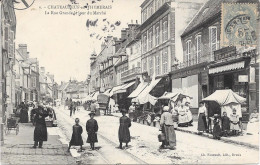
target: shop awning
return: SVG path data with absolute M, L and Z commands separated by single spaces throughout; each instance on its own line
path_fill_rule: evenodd
M 178 97 L 179 93 L 165 92 L 162 96 L 157 99 L 171 99 L 177 97 Z
M 114 92 L 122 88 L 128 84 L 124 84 L 122 85 L 118 85 L 120 86 L 113 87 L 109 94 L 109 96 L 113 96 L 112 95 L 116 93 Z
M 111 90 L 112 89 L 107 89 L 103 94 L 110 96 L 109 95 L 109 94 Z
M 99 91 L 95 92 L 95 93 L 92 97 L 93 100 L 97 100 L 97 96 L 99 95 Z
M 148 102 L 152 103 L 150 104 L 155 104 L 156 100 L 157 99 L 149 94 L 152 89 L 158 84 L 161 79 L 160 77 L 159 79 L 153 80 L 142 92 L 138 95 L 137 99 L 140 104 L 144 104 Z
M 244 68 L 245 64 L 245 61 L 240 61 L 242 62 L 239 62 L 231 64 L 226 65 L 213 68 L 210 68 L 209 70 L 209 74 L 213 74 L 222 72 L 226 71 L 239 69 Z
M 123 87 L 122 88 L 115 91 L 114 90 L 114 94 L 121 93 L 125 93 L 127 91 L 127 87 L 128 88 L 135 84 L 135 82 L 131 82 L 127 84 Z
M 146 87 L 148 84 L 147 82 L 144 82 L 140 83 L 137 87 L 128 97 L 129 98 L 134 98 L 138 96 Z
M 217 102 L 220 106 L 226 105 L 232 103 L 242 104 L 242 102 L 243 104 L 246 100 L 247 99 L 240 96 L 234 92 L 230 89 L 227 89 L 223 90 L 216 90 L 214 93 L 207 97 L 201 100 L 206 101 L 213 101 Z

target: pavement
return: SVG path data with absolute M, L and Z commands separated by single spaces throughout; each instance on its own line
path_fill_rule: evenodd
M 19 132 L 16 136 L 15 130 L 11 130 L 8 134 L 4 136 L 4 143 L 1 147 L 1 164 L 27 164 L 25 165 L 33 164 L 76 164 L 76 160 L 71 156 L 69 152 L 67 152 L 67 145 L 62 144 L 61 136 L 59 135 L 60 131 L 58 127 L 47 127 L 48 133 L 48 141 L 43 143 L 43 148 L 35 148 L 37 149 L 32 148 L 33 144 L 33 138 L 34 126 L 30 123 L 19 123 Z
M 213 139 L 206 137 L 180 131 L 176 131 L 176 139 L 177 143 L 176 150 L 163 149 L 159 149 L 160 144 L 157 137 L 160 132 L 158 128 L 145 125 L 140 123 L 132 122 L 132 126 L 130 127 L 131 141 L 128 147 L 123 146 L 123 150 L 118 149 L 118 134 L 119 120 L 118 116 L 122 116 L 120 113 L 117 117 L 113 116 L 105 116 L 103 115 L 95 117 L 99 125 L 98 136 L 98 142 L 96 145 L 98 149 L 95 151 L 89 151 L 89 143 L 84 145 L 85 150 L 77 159 L 85 163 L 96 164 L 235 164 L 233 163 L 242 164 L 254 164 L 259 162 L 258 156 L 259 152 L 257 149 Z M 85 123 L 89 118 L 88 113 L 90 112 L 82 109 L 76 112 L 76 114 L 69 118 L 69 111 L 61 107 L 56 107 L 58 120 L 60 120 L 59 126 L 64 126 L 63 132 L 67 132 L 69 139 L 71 135 L 71 128 L 76 117 L 80 119 L 80 124 L 84 127 Z M 83 139 L 85 144 L 86 135 L 85 128 L 83 128 Z
M 244 130 L 243 135 L 239 136 L 221 137 L 220 141 L 224 142 L 231 143 L 248 147 L 256 149 L 259 149 L 259 134 L 251 135 L 247 135 L 245 131 Z M 185 127 L 178 127 L 177 130 L 178 131 L 184 132 L 197 135 L 206 137 L 213 138 L 212 134 L 206 133 L 199 134 L 197 130 L 198 121 L 194 121 L 193 124 L 193 126 Z M 117 117 L 121 117 L 123 115 L 120 113 L 112 113 L 113 116 Z

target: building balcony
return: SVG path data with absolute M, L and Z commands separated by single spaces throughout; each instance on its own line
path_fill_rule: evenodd
M 125 82 L 132 80 L 136 78 L 136 75 L 141 74 L 141 67 L 135 67 L 135 68 L 128 70 L 122 73 L 121 74 L 121 79 L 124 83 Z
M 208 54 L 204 55 L 196 56 L 192 58 L 190 58 L 190 59 L 180 63 L 173 66 L 172 70 L 176 70 L 185 68 L 199 64 L 206 62 L 210 62 L 214 60 L 212 55 L 211 54 Z

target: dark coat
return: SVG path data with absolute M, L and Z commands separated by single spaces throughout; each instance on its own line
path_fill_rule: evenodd
M 213 130 L 213 136 L 217 138 L 218 137 L 220 137 L 221 133 L 221 129 L 219 123 L 219 119 L 215 118 L 213 121 L 214 125 Z
M 73 127 L 73 131 L 70 143 L 70 145 L 79 146 L 83 145 L 83 142 L 81 134 L 82 134 L 83 130 L 81 126 L 80 125 L 76 125 L 76 123 Z
M 23 104 L 23 105 L 20 106 L 21 109 L 20 114 L 20 122 L 23 123 L 28 123 L 28 107 L 27 106 Z
M 98 131 L 98 124 L 96 120 L 94 119 L 89 119 L 86 124 L 86 130 L 88 134 L 87 143 L 93 143 L 98 142 L 97 136 L 96 132 Z
M 227 131 L 230 130 L 230 121 L 229 117 L 225 116 L 223 116 L 222 119 L 222 129 L 223 131 Z
M 131 127 L 131 121 L 128 117 L 124 116 L 120 118 L 120 124 L 118 133 L 119 141 L 120 142 L 122 142 L 127 143 L 131 141 L 130 138 L 130 134 L 129 127 Z
M 47 141 L 47 129 L 45 121 L 45 118 L 49 115 L 48 111 L 43 110 L 43 108 L 39 107 L 37 109 L 33 109 L 32 112 L 33 115 L 35 115 L 34 120 L 35 124 L 34 137 L 34 141 Z

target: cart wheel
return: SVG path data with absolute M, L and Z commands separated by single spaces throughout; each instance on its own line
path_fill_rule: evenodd
M 17 125 L 16 128 L 16 135 L 18 135 L 19 131 L 19 125 Z

